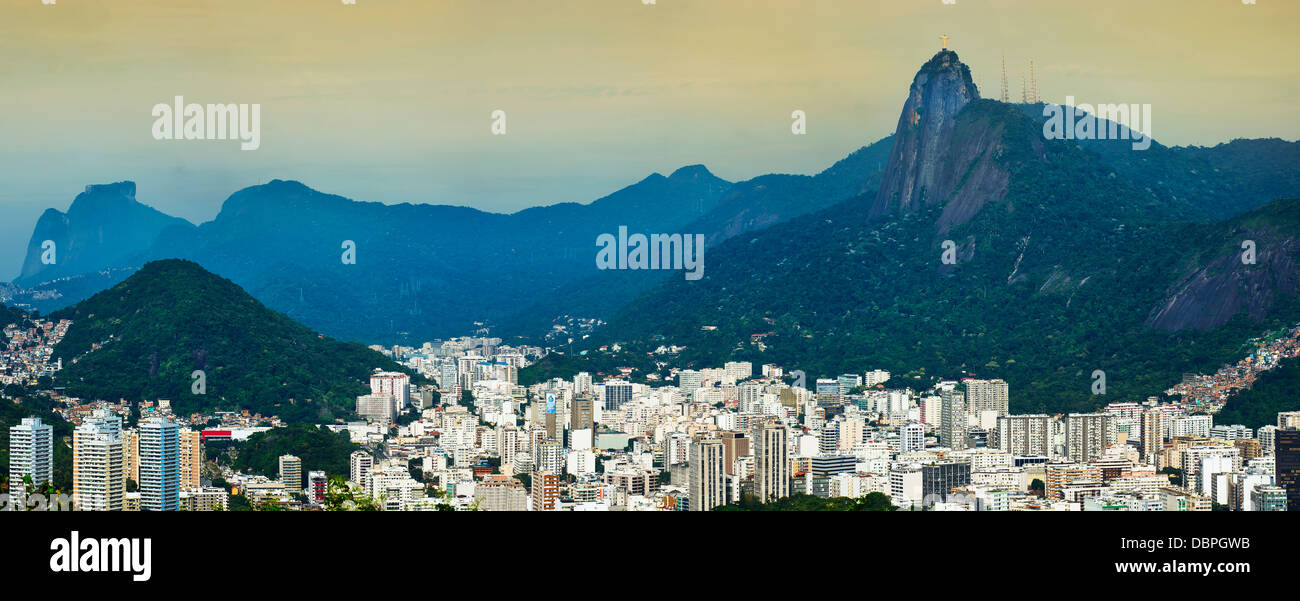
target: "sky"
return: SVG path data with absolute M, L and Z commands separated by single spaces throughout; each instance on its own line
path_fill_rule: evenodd
M 915 71 L 940 48 L 940 33 L 971 69 L 983 96 L 998 98 L 1003 55 L 1015 101 L 1033 58 L 1040 97 L 1047 102 L 1152 104 L 1154 138 L 1168 145 L 1212 145 L 1238 138 L 1300 138 L 1300 64 L 1292 59 L 1300 2 L 1289 0 L 1094 0 L 1084 3 L 1047 0 L 701 0 L 422 0 L 138 0 L 0 0 L 0 242 L 0 279 L 15 278 L 35 221 L 46 207 L 64 210 L 87 184 L 134 180 L 139 201 L 196 223 L 212 219 L 230 193 L 274 179 L 295 179 L 322 191 L 364 201 L 456 204 L 502 213 L 555 202 L 590 202 L 656 172 L 666 174 L 684 165 L 703 164 L 720 177 L 736 182 L 767 173 L 817 173 L 854 150 L 892 133 Z M 236 140 L 154 140 L 152 108 L 180 96 L 188 103 L 260 104 L 261 146 L 243 151 Z M 807 114 L 807 136 L 791 135 L 791 112 Z M 506 135 L 492 135 L 493 111 L 506 112 Z

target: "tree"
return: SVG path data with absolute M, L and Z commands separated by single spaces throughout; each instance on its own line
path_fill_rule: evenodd
M 1170 475 L 1170 481 L 1173 486 L 1183 486 L 1183 474 L 1181 469 L 1170 467 L 1165 467 L 1158 473 Z
M 891 503 L 891 499 L 885 494 L 878 492 L 872 492 L 856 500 L 853 511 L 895 511 L 899 508 Z
M 877 492 L 858 498 L 839 497 L 825 498 L 799 493 L 767 503 L 761 503 L 755 495 L 747 495 L 738 502 L 716 508 L 715 511 L 895 511 L 899 508 L 893 505 L 888 496 Z
M 324 496 L 324 507 L 326 511 L 376 511 L 380 509 L 379 504 L 373 499 L 361 492 L 359 488 L 339 476 L 329 478 Z

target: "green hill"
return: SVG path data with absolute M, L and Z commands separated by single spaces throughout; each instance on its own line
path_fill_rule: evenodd
M 168 260 L 148 263 L 127 280 L 76 305 L 53 314 L 52 319 L 67 318 L 74 322 L 65 339 L 55 348 L 55 356 L 63 358 L 65 367 L 55 381 L 81 398 L 143 400 L 170 399 L 178 416 L 200 411 L 245 409 L 295 422 L 330 422 L 353 413 L 356 395 L 367 393 L 367 376 L 373 369 L 398 370 L 399 365 L 362 345 L 329 339 L 260 304 L 236 285 L 188 261 Z M 206 394 L 194 394 L 192 374 L 197 369 L 206 374 Z
M 1242 424 L 1252 428 L 1277 424 L 1277 413 L 1300 410 L 1300 399 L 1295 391 L 1300 390 L 1300 359 L 1286 359 L 1276 368 L 1260 375 L 1252 388 L 1240 391 L 1229 398 L 1221 411 L 1214 416 L 1214 423 L 1223 425 Z
M 360 445 L 351 443 L 346 432 L 335 433 L 323 428 L 298 423 L 284 428 L 277 428 L 254 434 L 238 448 L 237 457 L 233 463 L 234 469 L 247 473 L 260 474 L 273 478 L 278 478 L 279 456 L 288 454 L 301 458 L 304 478 L 308 471 L 324 471 L 331 475 L 350 476 L 350 453 L 360 449 Z

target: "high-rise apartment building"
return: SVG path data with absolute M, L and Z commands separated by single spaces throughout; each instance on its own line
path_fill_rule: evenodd
M 324 471 L 310 471 L 308 474 L 306 491 L 309 502 L 318 505 L 323 504 L 325 495 L 328 485 L 328 477 Z
M 203 449 L 201 433 L 197 430 L 183 429 L 179 433 L 180 477 L 180 486 L 181 490 L 201 488 L 201 472 L 203 460 Z
M 1097 465 L 1086 465 L 1062 462 L 1045 464 L 1045 494 L 1047 499 L 1065 499 L 1064 491 L 1067 487 L 1081 485 L 1100 485 L 1103 481 L 1102 468 Z
M 723 467 L 724 454 L 722 441 L 717 439 L 705 439 L 691 443 L 689 461 L 689 495 L 691 511 L 709 511 L 718 506 L 726 504 L 725 481 L 725 473 Z
M 73 431 L 73 501 L 75 509 L 84 510 L 122 511 L 125 485 L 121 418 L 105 409 L 98 409 Z
M 1012 415 L 1001 417 L 998 421 L 998 449 L 1015 456 L 1037 456 L 1048 457 L 1052 456 L 1053 416 L 1040 414 L 1028 414 L 1026 415 Z
M 570 421 L 570 430 L 594 429 L 594 400 L 590 398 L 576 398 L 571 402 Z
M 1277 429 L 1275 435 L 1276 481 L 1278 485 L 1286 490 L 1287 504 L 1287 511 L 1300 511 L 1300 429 Z
M 410 405 L 409 382 L 409 375 L 399 372 L 376 372 L 370 376 L 370 384 L 371 394 L 376 395 L 386 394 L 393 397 L 396 409 L 400 411 Z
M 279 475 L 283 486 L 286 493 L 301 493 L 303 490 L 302 468 L 303 468 L 301 459 L 293 455 L 286 454 L 279 457 Z
M 840 432 L 840 422 L 837 420 L 831 420 L 824 423 L 818 433 L 819 453 L 823 455 L 838 455 Z
M 593 387 L 593 380 L 591 374 L 587 372 L 580 372 L 574 375 L 574 393 L 577 395 L 586 395 L 591 394 Z
M 553 511 L 559 509 L 559 478 L 557 474 L 547 471 L 539 471 L 533 473 L 531 477 L 531 498 L 533 511 Z
M 788 431 L 785 426 L 777 423 L 766 423 L 757 429 L 754 440 L 755 468 L 755 493 L 761 502 L 767 503 L 790 495 L 791 464 L 789 457 Z
M 915 422 L 909 422 L 899 428 L 900 443 L 899 448 L 899 453 L 905 453 L 916 451 L 923 450 L 925 446 L 925 429 L 923 424 Z
M 750 452 L 750 439 L 745 432 L 729 431 L 721 433 L 721 441 L 723 448 L 723 467 L 725 475 L 736 475 L 735 462 L 738 458 L 749 456 Z
M 970 379 L 965 381 L 967 409 L 975 415 L 979 415 L 985 411 L 995 411 L 999 417 L 1009 414 L 1009 390 L 1007 382 L 1001 379 L 985 380 Z
M 616 411 L 632 400 L 632 395 L 633 387 L 631 383 L 620 380 L 607 380 L 604 385 L 604 410 Z
M 962 394 L 953 390 L 944 390 L 941 395 L 941 409 L 939 439 L 941 445 L 949 448 L 955 451 L 967 448 L 967 441 L 966 430 L 967 426 L 965 398 Z
M 1115 435 L 1114 416 L 1102 412 L 1092 414 L 1068 414 L 1065 419 L 1066 437 L 1066 455 L 1073 463 L 1086 463 L 1101 456 L 1107 445 L 1114 443 Z
M 373 471 L 374 462 L 373 457 L 369 452 L 359 450 L 353 452 L 350 456 L 350 480 L 359 486 L 364 490 L 369 490 L 370 476 Z
M 179 511 L 180 469 L 180 449 L 178 424 L 165 417 L 153 417 L 141 421 L 139 425 L 139 488 L 142 511 Z
M 516 478 L 502 474 L 492 474 L 484 477 L 483 481 L 475 486 L 475 498 L 478 502 L 477 510 L 482 511 L 527 511 L 529 503 L 528 493 L 522 483 Z
M 38 417 L 23 418 L 19 424 L 10 427 L 9 456 L 10 493 L 13 498 L 12 505 L 18 507 L 25 507 L 25 493 L 24 478 L 29 476 L 32 485 L 38 487 L 53 480 L 53 428 Z
M 1142 459 L 1145 464 L 1160 467 L 1160 458 L 1162 454 L 1165 434 L 1169 427 L 1169 417 L 1166 411 L 1156 408 L 1148 408 L 1142 412 L 1140 422 Z

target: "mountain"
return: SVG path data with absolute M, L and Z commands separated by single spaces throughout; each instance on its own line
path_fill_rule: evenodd
M 893 135 L 853 152 L 815 176 L 780 174 L 769 174 L 734 184 L 710 211 L 681 229 L 688 233 L 702 233 L 706 238 L 707 249 L 738 235 L 757 230 L 823 209 L 863 193 L 874 193 L 880 184 L 880 177 L 893 145 Z M 681 277 L 674 272 L 630 270 L 596 271 L 587 277 L 569 282 L 539 297 L 499 323 L 501 331 L 523 336 L 540 337 L 546 342 L 562 344 L 575 333 L 569 330 L 553 330 L 554 326 L 571 316 L 607 320 L 628 303 L 671 277 Z
M 882 172 L 894 145 L 892 135 L 856 151 L 814 176 L 770 174 L 734 184 L 720 200 L 715 208 L 686 227 L 686 231 L 706 233 L 708 246 L 714 246 L 737 235 L 760 229 L 826 208 L 844 200 L 878 189 Z
M 736 358 L 806 370 L 810 377 L 882 368 L 907 377 L 1003 377 L 1011 384 L 1013 409 L 1018 412 L 1089 410 L 1102 403 L 1160 393 L 1187 371 L 1213 370 L 1242 351 L 1241 343 L 1265 330 L 1300 321 L 1295 282 L 1300 200 L 1279 200 L 1223 221 L 1208 221 L 1187 202 L 1148 192 L 1145 181 L 1122 175 L 1109 158 L 1075 141 L 1044 139 L 1040 121 L 1020 107 L 980 98 L 969 82 L 969 69 L 951 52 L 941 52 L 921 67 L 908 94 L 879 190 L 767 229 L 735 237 L 709 250 L 703 280 L 671 278 L 622 309 L 583 349 L 618 340 L 627 348 L 652 349 L 664 340 L 687 347 L 679 361 L 698 367 Z M 1107 396 L 1092 396 L 1095 369 L 1104 371 Z M 1256 262 L 1242 263 L 1242 243 L 1256 243 Z
M 983 159 L 978 168 L 988 169 L 989 145 L 998 134 L 982 128 L 969 128 L 963 132 L 975 138 L 973 143 L 953 144 L 953 138 L 958 114 L 972 101 L 979 98 L 979 92 L 972 80 L 969 68 L 959 60 L 955 52 L 943 50 L 923 65 L 914 78 L 898 122 L 889 161 L 869 215 L 874 216 L 897 211 L 908 211 L 946 201 L 958 184 L 957 178 L 967 175 L 975 160 Z M 968 197 L 980 192 L 997 193 L 1002 187 L 996 185 L 984 191 L 977 186 L 962 186 L 967 192 L 957 204 L 969 202 Z
M 69 394 L 85 398 L 143 400 L 170 399 L 178 416 L 200 411 L 244 409 L 293 421 L 329 422 L 352 415 L 356 396 L 368 392 L 366 380 L 373 369 L 398 370 L 399 366 L 378 353 L 356 343 L 344 343 L 323 336 L 262 305 L 229 280 L 211 274 L 195 263 L 179 260 L 150 262 L 124 281 L 75 305 L 50 315 L 51 319 L 71 319 L 73 323 L 64 339 L 54 348 L 54 356 L 63 359 L 65 368 L 57 374 L 56 384 L 66 386 Z M 206 390 L 196 395 L 191 373 L 204 370 Z
M 1170 206 L 1176 206 L 1185 218 L 1206 221 L 1222 220 L 1278 199 L 1293 195 L 1300 186 L 1300 143 L 1271 138 L 1267 139 L 1239 139 L 1209 147 L 1168 147 L 1154 141 L 1147 150 L 1135 150 L 1130 140 L 1080 140 L 1080 144 L 1097 155 L 1103 163 L 1139 186 L 1143 197 Z M 1032 118 L 1041 122 L 1045 120 L 1043 104 L 1018 105 Z
M 138 260 L 138 255 L 151 247 L 158 234 L 169 228 L 192 232 L 195 227 L 185 220 L 169 216 L 137 201 L 135 183 L 119 182 L 113 184 L 88 186 L 84 192 L 76 197 L 66 213 L 51 209 L 46 210 L 37 221 L 17 284 L 25 286 L 59 278 L 91 273 L 108 268 L 121 266 Z M 48 240 L 54 243 L 53 256 L 49 257 L 44 246 Z M 43 257 L 52 258 L 53 262 L 43 261 Z
M 684 167 L 667 176 L 656 174 L 590 204 L 564 203 L 505 215 L 452 206 L 415 204 L 383 205 L 318 192 L 298 182 L 276 180 L 237 192 L 227 199 L 215 219 L 195 227 L 185 222 L 151 222 L 147 231 L 105 219 L 101 228 L 109 238 L 132 240 L 99 262 L 37 268 L 20 279 L 27 283 L 87 270 L 29 291 L 20 301 L 43 311 L 55 310 L 118 282 L 145 261 L 178 258 L 191 260 L 243 287 L 268 306 L 312 327 L 339 338 L 370 341 L 417 341 L 464 334 L 516 310 L 520 302 L 596 272 L 593 259 L 595 237 L 626 225 L 631 231 L 671 232 L 713 209 L 730 184 L 699 165 Z M 34 241 L 26 262 L 40 267 L 40 244 Z M 355 264 L 343 264 L 344 244 L 355 244 Z M 123 198 L 135 188 L 129 183 L 116 186 Z

